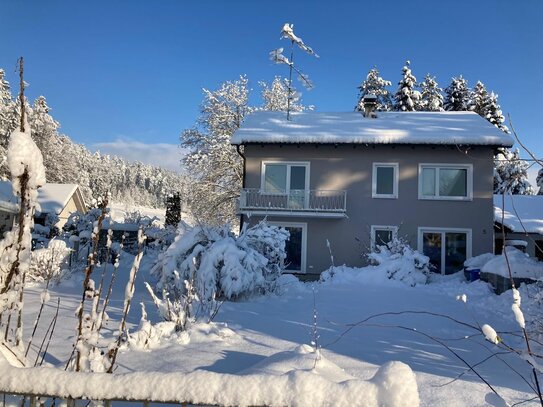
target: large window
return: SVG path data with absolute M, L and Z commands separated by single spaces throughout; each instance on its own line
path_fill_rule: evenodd
M 373 163 L 372 186 L 372 198 L 398 198 L 398 163 Z
M 303 208 L 307 206 L 308 197 L 307 197 L 309 186 L 309 162 L 263 162 L 262 167 L 262 172 L 261 189 L 264 194 L 277 195 L 282 195 L 285 200 L 288 208 Z
M 377 246 L 382 246 L 387 244 L 397 237 L 398 227 L 394 226 L 389 226 L 371 225 L 371 247 L 373 250 Z
M 269 223 L 286 229 L 290 234 L 289 240 L 286 241 L 285 248 L 286 253 L 285 266 L 285 271 L 296 273 L 305 273 L 306 271 L 307 232 L 307 223 L 283 222 L 269 222 Z
M 419 164 L 419 199 L 467 200 L 472 200 L 472 165 L 438 164 Z
M 471 257 L 471 229 L 423 228 L 419 228 L 418 245 L 419 249 L 422 253 L 430 258 L 430 262 L 433 267 L 433 271 L 443 274 L 451 274 L 463 269 L 463 265 L 466 259 Z

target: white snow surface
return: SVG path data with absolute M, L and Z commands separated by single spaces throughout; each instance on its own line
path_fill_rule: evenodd
M 513 232 L 528 233 L 534 233 L 543 234 L 543 195 L 508 195 L 504 197 L 501 195 L 494 195 L 494 220 L 501 224 L 502 220 L 502 206 L 504 206 L 503 214 L 504 218 L 502 223 Z
M 141 372 L 118 374 L 67 372 L 61 369 L 46 368 L 27 369 L 10 366 L 5 359 L 0 360 L 0 388 L 7 391 L 24 393 L 31 390 L 39 394 L 59 395 L 65 398 L 87 397 L 96 400 L 107 398 L 119 398 L 131 400 L 184 401 L 200 404 L 247 406 L 255 405 L 282 406 L 292 405 L 307 406 L 327 405 L 332 397 L 336 406 L 366 406 L 419 407 L 419 398 L 415 376 L 409 366 L 401 362 L 389 362 L 382 366 L 370 380 L 360 380 L 346 374 L 334 364 L 322 359 L 316 362 L 307 346 L 274 358 L 264 373 L 233 375 L 199 370 L 188 373 Z M 342 379 L 334 380 L 335 375 Z
M 163 338 L 155 338 L 151 347 L 140 346 L 140 311 L 134 306 L 127 320 L 133 342 L 121 348 L 118 358 L 119 364 L 114 375 L 79 373 L 77 379 L 62 370 L 71 351 L 77 324 L 74 313 L 79 301 L 83 276 L 79 273 L 49 288 L 51 300 L 46 303 L 36 336 L 29 353 L 29 360 L 34 361 L 41 339 L 56 309 L 56 298 L 61 298 L 59 319 L 42 374 L 25 368 L 7 373 L 5 361 L 0 362 L 0 386 L 22 386 L 31 378 L 37 389 L 82 392 L 96 396 L 126 394 L 132 396 L 175 397 L 217 403 L 230 398 L 230 404 L 258 404 L 311 406 L 348 404 L 356 407 L 377 400 L 374 405 L 417 405 L 417 390 L 421 406 L 478 406 L 495 405 L 495 396 L 464 364 L 445 348 L 428 338 L 426 334 L 444 341 L 473 366 L 488 358 L 476 368 L 511 405 L 534 396 L 532 389 L 499 359 L 504 360 L 527 378 L 532 372 L 525 361 L 513 355 L 487 358 L 496 352 L 496 347 L 488 342 L 476 323 L 491 325 L 500 337 L 510 345 L 519 349 L 525 346 L 518 332 L 519 327 L 511 308 L 512 299 L 510 291 L 496 297 L 482 281 L 466 283 L 461 273 L 449 276 L 432 275 L 430 284 L 411 286 L 405 281 L 389 280 L 386 274 L 373 268 L 351 269 L 352 278 L 346 278 L 347 268 L 329 283 L 301 283 L 289 275 L 282 276 L 280 294 L 224 303 L 213 323 L 194 325 L 183 335 L 172 334 L 171 328 L 161 327 Z M 133 256 L 123 253 L 108 312 L 110 318 L 103 333 L 106 337 L 116 331 L 124 300 L 124 290 Z M 160 322 L 156 310 L 144 286 L 144 281 L 153 281 L 150 272 L 153 256 L 144 255 L 136 282 L 133 303 L 145 302 L 150 323 Z M 29 337 L 40 305 L 43 285 L 35 284 L 25 289 L 25 337 Z M 532 292 L 533 285 L 519 287 L 527 326 L 542 312 Z M 311 347 L 303 345 L 312 341 L 314 300 L 316 304 L 319 360 Z M 472 329 L 434 314 L 443 314 L 476 326 Z M 467 302 L 457 301 L 456 296 L 466 294 Z M 53 372 L 51 366 L 61 367 Z
M 485 263 L 480 272 L 496 274 L 509 278 L 509 268 L 510 266 L 512 276 L 516 278 L 530 278 L 534 280 L 543 278 L 543 263 L 534 258 L 529 257 L 527 254 L 511 246 L 507 246 L 504 248 L 507 253 L 507 260 L 505 254 L 497 255 L 493 258 Z
M 236 131 L 231 141 L 233 145 L 248 143 L 274 143 L 377 144 L 423 144 L 446 145 L 486 145 L 508 147 L 512 146 L 513 139 L 474 112 L 377 112 L 377 118 L 366 118 L 359 112 L 324 113 L 320 112 L 294 112 L 290 114 L 291 120 L 287 120 L 285 112 L 273 112 L 257 111 L 247 116 L 240 129 Z

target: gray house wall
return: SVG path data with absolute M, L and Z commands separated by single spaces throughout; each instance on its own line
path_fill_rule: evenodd
M 318 274 L 330 266 L 330 257 L 325 240 L 330 242 L 336 265 L 361 266 L 367 264 L 363 255 L 369 251 L 371 225 L 399 226 L 398 235 L 406 237 L 415 249 L 417 245 L 418 227 L 466 228 L 472 230 L 472 256 L 493 251 L 493 148 L 489 146 L 469 147 L 467 154 L 456 146 L 394 145 L 332 145 L 250 144 L 245 146 L 246 165 L 245 188 L 261 188 L 262 161 L 306 161 L 310 163 L 309 179 L 310 189 L 335 190 L 347 190 L 347 218 L 331 219 L 269 215 L 267 220 L 279 222 L 302 222 L 307 224 L 307 254 L 306 273 Z M 418 173 L 420 163 L 439 164 L 473 164 L 473 199 L 469 201 L 418 200 Z M 399 164 L 398 199 L 372 198 L 372 169 L 375 162 Z M 245 216 L 244 221 L 254 224 L 263 216 Z

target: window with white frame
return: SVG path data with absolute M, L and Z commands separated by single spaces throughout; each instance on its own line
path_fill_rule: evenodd
M 429 258 L 434 271 L 443 274 L 451 274 L 463 269 L 463 265 L 466 259 L 470 258 L 472 254 L 472 229 L 442 228 L 422 227 L 418 229 L 418 250 Z
M 266 195 L 275 195 L 275 205 L 293 209 L 303 209 L 308 205 L 309 181 L 309 162 L 268 162 L 264 161 L 262 167 L 261 192 Z
M 397 237 L 398 227 L 394 226 L 371 225 L 371 248 L 374 249 L 378 246 L 382 246 L 387 244 Z
M 472 200 L 472 165 L 468 164 L 464 165 L 450 164 L 419 164 L 419 199 L 465 200 Z
M 307 190 L 309 186 L 309 162 L 262 162 L 262 172 L 261 187 L 265 192 L 272 193 L 287 193 L 292 190 Z
M 398 198 L 398 170 L 399 168 L 398 163 L 373 163 L 372 184 L 372 198 Z

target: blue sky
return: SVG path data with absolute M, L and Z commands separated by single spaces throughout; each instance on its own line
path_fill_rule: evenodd
M 295 23 L 295 32 L 322 57 L 317 59 L 298 53 L 296 59 L 315 84 L 315 89 L 303 93 L 304 103 L 315 105 L 319 111 L 351 111 L 356 102 L 357 86 L 374 65 L 396 86 L 406 59 L 410 60 L 413 73 L 420 81 L 428 71 L 435 76 L 442 87 L 446 87 L 452 77 L 461 74 L 473 85 L 479 79 L 498 95 L 503 111 L 511 114 L 517 132 L 538 156 L 543 156 L 540 100 L 543 96 L 543 1 L 318 1 L 141 1 L 87 2 L 2 0 L 0 22 L 4 35 L 0 48 L 0 67 L 5 68 L 9 82 L 16 83 L 15 63 L 21 54 L 26 58 L 26 79 L 31 85 L 28 92 L 30 99 L 44 93 L 63 132 L 76 141 L 106 151 L 113 145 L 116 152 L 133 158 L 150 151 L 159 143 L 158 157 L 165 157 L 169 143 L 174 163 L 180 153 L 176 148 L 180 131 L 194 124 L 202 97 L 202 88 L 215 89 L 221 82 L 247 74 L 257 101 L 259 80 L 272 80 L 274 75 L 286 73 L 284 66 L 274 65 L 268 58 L 268 51 L 288 43 L 279 39 L 281 26 L 286 22 Z

